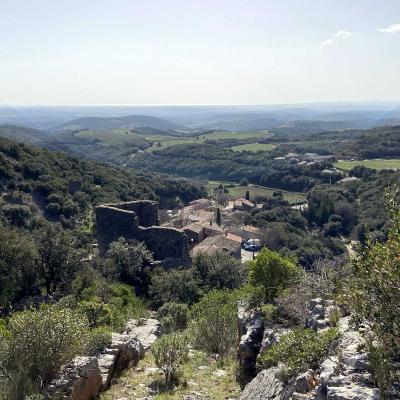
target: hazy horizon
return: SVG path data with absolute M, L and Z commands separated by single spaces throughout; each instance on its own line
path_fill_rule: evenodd
M 271 1 L 253 0 L 245 4 L 238 0 L 227 0 L 198 2 L 178 0 L 165 1 L 155 0 L 145 3 L 136 0 L 94 1 L 81 2 L 76 0 L 54 2 L 49 0 L 4 0 L 0 6 L 0 105 L 21 106 L 234 106 L 296 105 L 319 103 L 343 103 L 398 102 L 400 90 L 400 1 L 388 0 L 384 5 L 372 0 L 337 1 L 311 0 L 305 3 L 292 0 Z

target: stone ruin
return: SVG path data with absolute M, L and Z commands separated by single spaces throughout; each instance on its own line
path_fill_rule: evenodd
M 166 264 L 176 265 L 188 263 L 189 255 L 188 237 L 182 230 L 173 228 L 159 226 L 158 211 L 158 202 L 145 200 L 101 205 L 96 207 L 95 211 L 97 230 L 97 236 L 100 254 L 105 255 L 111 243 L 123 237 L 127 240 L 136 240 L 145 243 L 147 247 L 153 254 L 155 260 L 162 261 Z

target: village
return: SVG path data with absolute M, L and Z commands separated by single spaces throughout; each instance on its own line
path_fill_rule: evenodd
M 266 206 L 261 203 L 256 203 L 250 200 L 248 191 L 244 190 L 244 197 L 233 199 L 227 199 L 224 187 L 221 185 L 212 191 L 210 198 L 204 198 L 195 200 L 179 210 L 168 210 L 167 215 L 167 221 L 161 225 L 181 229 L 188 236 L 191 259 L 201 253 L 212 254 L 218 251 L 225 252 L 232 256 L 245 262 L 254 259 L 260 250 L 262 242 L 262 233 L 259 227 L 244 224 L 245 214 L 255 209 L 262 209 Z

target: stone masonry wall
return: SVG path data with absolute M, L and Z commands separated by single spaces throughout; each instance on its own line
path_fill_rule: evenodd
M 136 201 L 126 202 L 114 204 L 107 204 L 104 206 L 111 206 L 111 207 L 123 210 L 132 211 L 137 215 L 139 221 L 139 225 L 145 227 L 157 226 L 159 224 L 158 215 L 158 203 L 154 201 L 144 200 L 142 201 Z
M 132 240 L 136 238 L 136 231 L 138 230 L 139 222 L 137 215 L 133 212 L 119 209 L 107 205 L 95 207 L 95 210 L 98 242 L 100 255 L 104 255 L 112 242 L 118 240 L 121 236 L 128 240 Z
M 103 255 L 107 252 L 110 244 L 122 237 L 128 240 L 137 240 L 145 243 L 149 250 L 153 253 L 156 260 L 173 259 L 179 259 L 186 260 L 189 258 L 188 239 L 185 233 L 181 230 L 173 228 L 158 227 L 158 211 L 156 202 L 148 201 L 137 201 L 132 202 L 102 205 L 95 208 L 98 241 L 100 254 Z

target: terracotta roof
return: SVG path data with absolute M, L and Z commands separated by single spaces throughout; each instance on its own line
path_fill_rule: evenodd
M 203 223 L 199 222 L 194 222 L 190 224 L 185 226 L 183 229 L 185 231 L 189 230 L 193 232 L 199 233 L 203 230 L 204 226 Z
M 218 251 L 226 251 L 234 253 L 240 249 L 240 243 L 227 237 L 227 236 L 221 235 L 216 236 L 211 236 L 207 238 L 194 247 L 191 252 L 192 257 L 202 253 L 208 254 L 212 254 Z
M 246 225 L 242 227 L 243 230 L 249 232 L 259 234 L 261 233 L 260 228 L 254 226 L 248 225 Z
M 231 233 L 227 233 L 227 238 L 231 240 L 235 241 L 241 244 L 242 242 L 242 238 L 239 236 Z
M 236 199 L 234 203 L 236 205 L 234 206 L 239 206 L 239 207 L 243 205 L 244 204 L 250 207 L 254 207 L 255 205 L 254 203 L 248 200 L 243 198 L 238 198 L 240 199 Z

